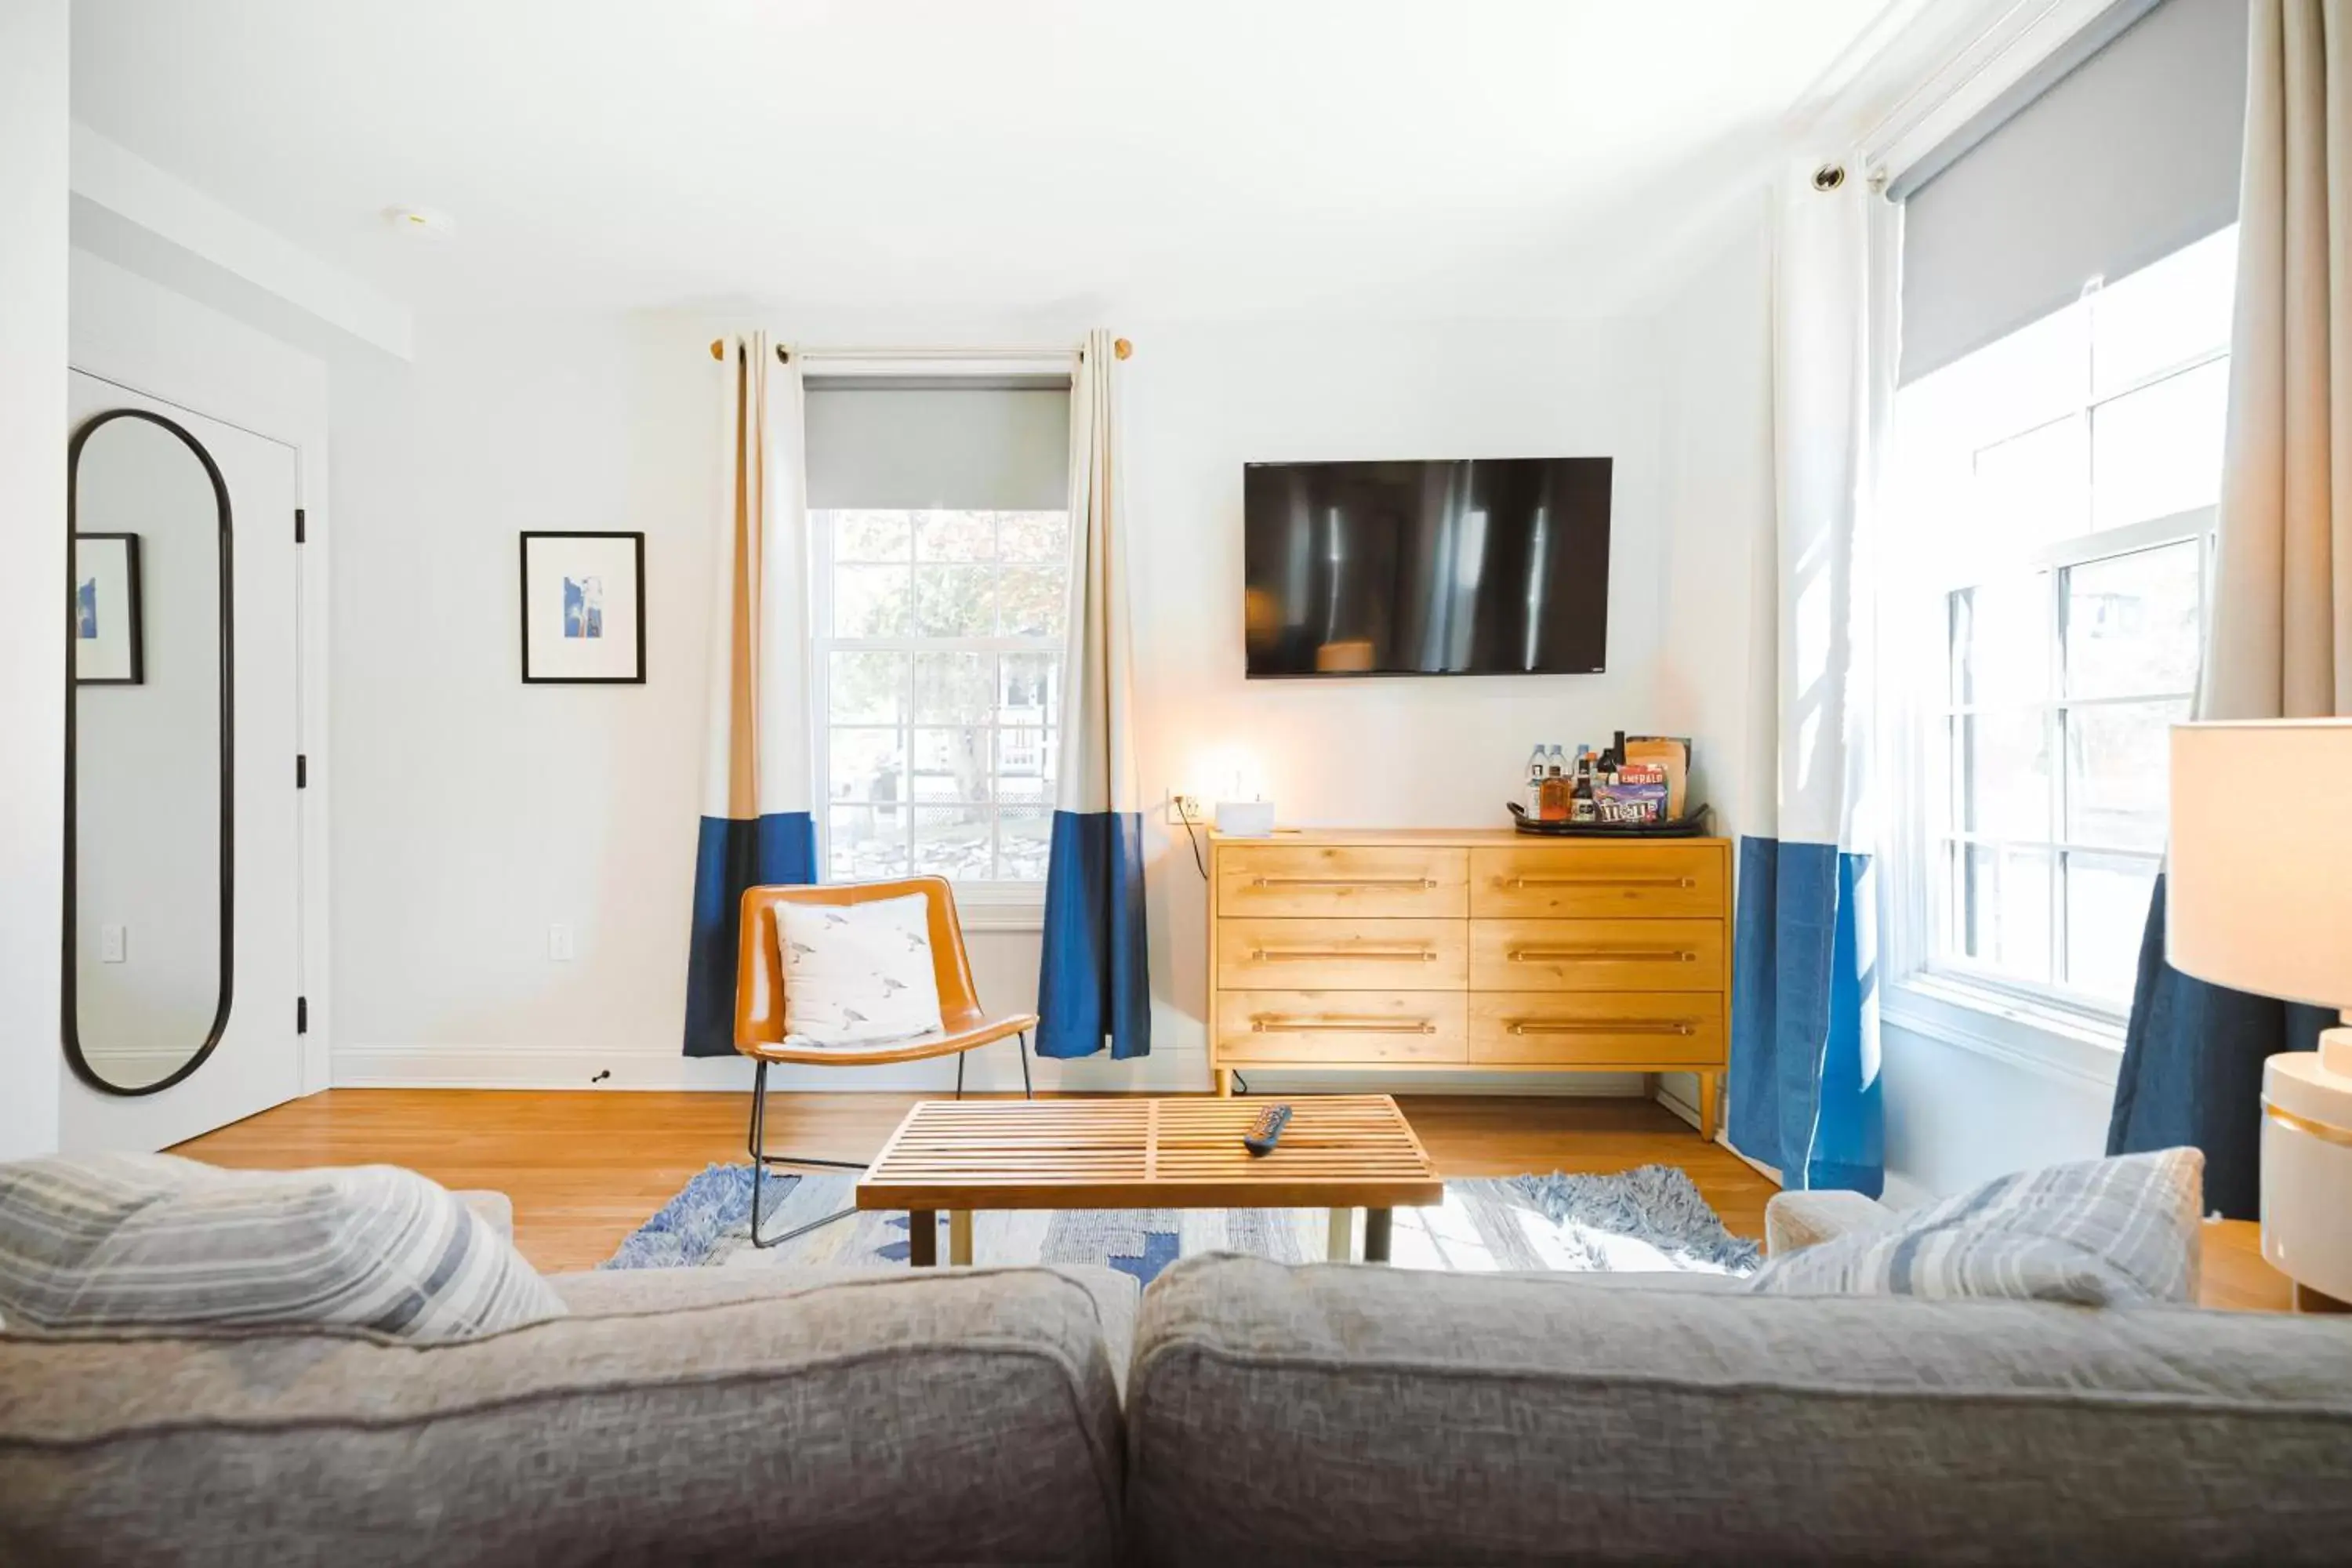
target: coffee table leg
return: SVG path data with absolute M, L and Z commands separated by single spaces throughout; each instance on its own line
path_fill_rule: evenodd
M 1386 1207 L 1367 1208 L 1366 1216 L 1364 1258 L 1368 1263 L 1386 1263 L 1390 1260 L 1392 1211 Z
M 937 1211 L 914 1210 L 909 1212 L 909 1265 L 914 1268 L 931 1268 L 937 1265 Z
M 1353 1221 L 1354 1212 L 1352 1208 L 1335 1207 L 1329 1210 L 1327 1246 L 1327 1260 L 1333 1262 L 1346 1262 L 1353 1260 Z
M 968 1209 L 949 1212 L 950 1264 L 959 1266 L 969 1266 L 972 1263 L 973 1237 L 973 1213 Z

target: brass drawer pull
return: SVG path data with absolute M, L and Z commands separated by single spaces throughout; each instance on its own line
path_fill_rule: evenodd
M 1253 879 L 1251 884 L 1254 888 L 1392 889 L 1432 889 L 1441 885 L 1436 879 L 1425 877 L 1349 878 L 1275 877 L 1261 876 Z
M 1433 1022 L 1423 1020 L 1392 1020 L 1381 1018 L 1290 1018 L 1278 1016 L 1253 1016 L 1251 1027 L 1254 1033 L 1280 1032 L 1336 1032 L 1435 1035 L 1439 1029 Z
M 1696 963 L 1699 956 L 1696 952 L 1684 950 L 1618 950 L 1529 948 L 1512 950 L 1507 957 L 1514 963 L 1540 962 L 1596 963 L 1636 962 Z
M 1543 1035 L 1652 1034 L 1692 1037 L 1697 1032 L 1696 1026 L 1689 1021 L 1628 1019 L 1624 1020 L 1514 1020 L 1508 1026 L 1508 1032 L 1515 1036 Z
M 1517 889 L 1557 887 L 1601 888 L 1662 888 L 1688 889 L 1696 887 L 1696 879 L 1688 877 L 1627 878 L 1623 877 L 1535 877 L 1520 876 L 1510 879 L 1507 885 Z
M 1369 960 L 1435 962 L 1439 955 L 1428 948 L 1284 949 L 1260 949 L 1253 950 L 1250 956 L 1253 962 L 1283 962 Z

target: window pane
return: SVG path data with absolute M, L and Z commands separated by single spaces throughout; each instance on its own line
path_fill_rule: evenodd
M 1057 731 L 1035 727 L 1009 727 L 997 731 L 997 795 L 1000 801 L 1053 804 L 1058 739 Z
M 2234 294 L 2237 230 L 2234 225 L 2110 285 L 2091 296 L 2094 395 L 2103 397 L 2166 370 L 2228 346 Z
M 1001 514 L 998 526 L 998 552 L 1003 560 L 1045 563 L 1065 566 L 1068 558 L 1068 515 L 1065 512 L 1022 512 Z
M 826 879 L 836 882 L 866 881 L 907 874 L 906 826 L 901 814 L 895 810 L 883 814 L 867 808 L 835 806 L 828 811 Z
M 1043 881 L 1045 878 L 1050 848 L 1052 811 L 1050 805 L 1009 807 L 1001 812 L 998 879 L 1009 881 Z
M 952 879 L 988 879 L 992 873 L 993 814 L 986 807 L 920 805 L 915 808 L 914 840 L 914 865 L 919 872 L 941 874 Z
M 2188 719 L 2189 702 L 2181 701 L 2069 709 L 2064 717 L 2067 734 L 2067 839 L 2095 845 L 2162 850 L 2166 837 L 2169 726 Z
M 920 514 L 916 531 L 918 559 L 926 562 L 981 562 L 994 558 L 994 512 L 932 511 Z
M 2065 689 L 2073 697 L 2124 696 L 2194 690 L 2200 659 L 2200 588 L 2198 544 L 2190 541 L 2070 568 L 2064 574 Z
M 914 799 L 919 802 L 983 802 L 989 799 L 989 752 L 991 731 L 983 726 L 952 728 L 919 728 L 914 731 Z
M 899 637 L 907 633 L 909 595 L 908 568 L 901 566 L 836 566 L 834 573 L 834 635 L 845 638 Z
M 1963 846 L 1960 873 L 1959 909 L 1964 953 L 1977 962 L 2020 979 L 2047 982 L 2051 979 L 2051 869 L 2047 852 Z
M 1058 723 L 1059 658 L 1050 654 L 1005 655 L 1000 661 L 1002 686 L 998 700 L 999 722 L 1009 725 L 1053 725 Z
M 834 721 L 855 724 L 896 724 L 904 722 L 908 663 L 905 654 L 880 652 L 835 652 L 830 657 L 828 700 L 830 717 Z
M 2224 359 L 2177 375 L 2100 405 L 2093 413 L 2093 527 L 2121 526 L 2212 504 L 2218 498 L 2226 409 L 2228 363 Z
M 2050 694 L 2048 574 L 2039 573 L 1963 590 L 1952 595 L 1953 700 L 1965 705 L 2043 700 Z
M 1060 636 L 1066 617 L 1066 599 L 1068 574 L 1061 566 L 1010 565 L 1003 568 L 1000 583 L 1003 636 Z
M 2067 897 L 2068 983 L 2119 1003 L 2128 1003 L 2135 989 L 2137 963 L 2158 868 L 2155 860 L 2073 852 L 2066 856 Z
M 986 637 L 993 634 L 995 617 L 993 569 L 987 566 L 951 565 L 917 567 L 915 578 L 915 630 L 917 635 L 942 637 Z
M 950 721 L 966 723 L 985 723 L 991 716 L 995 685 L 995 656 L 977 653 L 925 653 L 915 656 L 915 699 L 917 721 Z
M 2085 420 L 2078 414 L 1978 450 L 1974 459 L 1975 485 L 1971 515 L 1981 547 L 2007 550 L 2028 549 L 2080 533 L 2091 527 Z
M 833 513 L 835 527 L 835 558 L 841 562 L 903 562 L 908 554 L 909 525 L 908 514 L 901 511 L 846 510 Z
M 1965 832 L 2039 841 L 2052 839 L 2050 777 L 2045 721 L 2041 710 L 2022 710 L 1971 715 L 1956 720 L 1955 763 L 1958 775 L 1960 820 Z
M 895 803 L 904 798 L 905 764 L 904 732 L 898 730 L 834 728 L 828 734 L 830 784 L 829 799 L 835 802 L 877 803 L 894 808 L 890 819 L 895 820 Z

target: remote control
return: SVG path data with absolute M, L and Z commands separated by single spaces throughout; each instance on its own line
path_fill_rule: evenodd
M 1253 1155 L 1263 1156 L 1274 1150 L 1285 1127 L 1293 1115 L 1292 1109 L 1287 1103 L 1267 1106 L 1258 1116 L 1251 1131 L 1244 1139 L 1244 1145 Z

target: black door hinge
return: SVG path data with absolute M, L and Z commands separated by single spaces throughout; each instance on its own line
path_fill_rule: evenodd
M 308 1029 L 308 1014 L 307 996 L 297 996 L 297 1018 L 296 1028 L 298 1035 L 306 1034 Z
M 307 788 L 307 754 L 298 753 L 296 760 L 296 786 L 298 790 Z
M 294 513 L 294 531 L 295 542 L 299 544 L 306 542 L 306 513 L 304 509 L 297 508 Z

